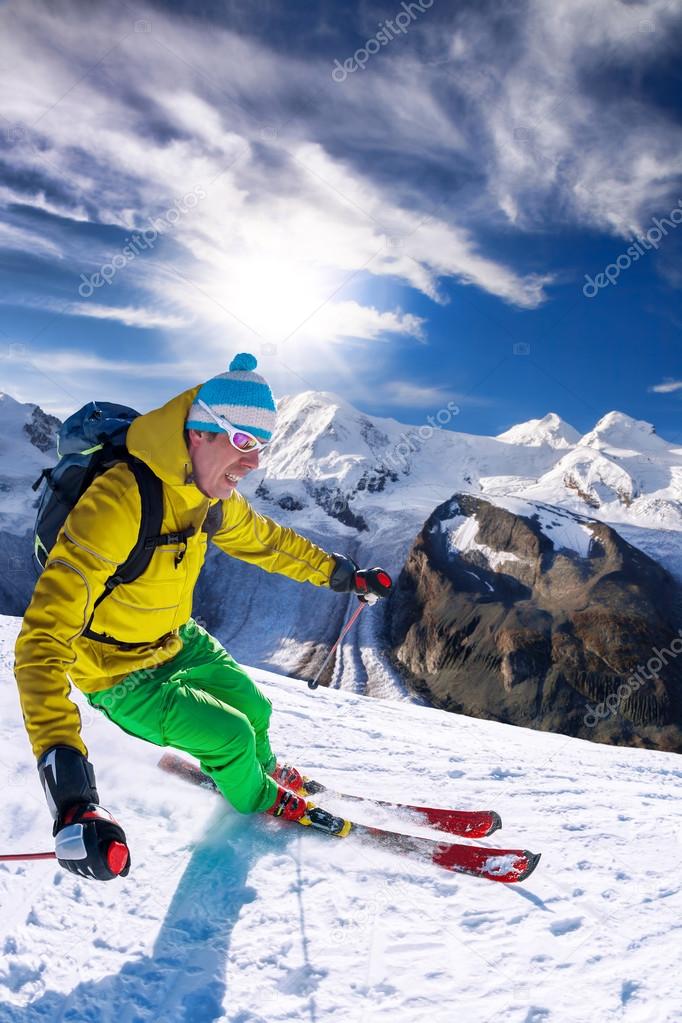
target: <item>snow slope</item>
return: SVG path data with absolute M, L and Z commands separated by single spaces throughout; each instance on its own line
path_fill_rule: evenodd
M 128 879 L 104 885 L 77 879 L 50 863 L 0 864 L 0 947 L 0 1021 L 7 1023 L 67 1020 L 71 1023 L 289 1023 L 293 1021 L 360 1023 L 542 1023 L 672 1023 L 681 1019 L 678 971 L 682 908 L 682 766 L 675 755 L 604 746 L 409 705 L 373 701 L 345 691 L 309 691 L 303 683 L 256 670 L 255 675 L 275 705 L 272 730 L 275 747 L 328 783 L 384 796 L 499 810 L 505 825 L 494 839 L 543 852 L 543 861 L 527 883 L 513 888 L 420 866 L 348 840 L 331 839 L 260 817 L 240 817 L 214 796 L 160 773 L 155 766 L 160 750 L 122 733 L 78 698 L 103 803 L 122 820 L 132 849 L 133 869 Z M 5 810 L 0 816 L 1 851 L 49 849 L 50 823 L 23 728 L 11 668 L 19 618 L 1 618 L 0 623 L 0 711 Z

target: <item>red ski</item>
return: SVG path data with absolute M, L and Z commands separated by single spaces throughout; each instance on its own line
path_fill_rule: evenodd
M 512 883 L 525 880 L 537 866 L 541 855 L 524 850 L 499 849 L 453 843 L 401 834 L 380 828 L 357 824 L 334 815 L 319 807 L 312 807 L 301 823 L 330 835 L 353 836 L 360 840 L 401 854 L 417 862 L 434 864 L 453 872 L 468 874 L 504 883 Z M 195 784 L 217 792 L 216 786 L 199 768 L 173 753 L 166 752 L 158 763 L 163 769 Z
M 476 838 L 487 837 L 502 826 L 501 818 L 496 812 L 487 810 L 477 811 L 468 811 L 403 804 L 340 792 L 304 776 L 304 787 L 300 794 L 314 796 L 323 792 L 330 798 L 336 798 L 383 808 L 397 814 L 401 822 L 417 826 L 427 826 L 443 832 L 463 837 Z
M 397 814 L 401 822 L 413 826 L 427 826 L 443 832 L 463 837 L 474 838 L 487 837 L 500 828 L 502 824 L 500 816 L 496 812 L 487 810 L 477 811 L 467 811 L 426 807 L 396 803 L 353 795 L 335 790 L 304 776 L 304 788 L 296 791 L 305 796 L 316 796 L 322 792 L 329 797 L 381 807 Z M 214 788 L 213 782 L 194 765 L 172 752 L 165 752 L 158 764 L 163 770 L 180 775 L 207 787 Z
M 446 842 L 425 838 L 410 836 L 354 824 L 351 833 L 371 837 L 372 843 L 399 853 L 417 861 L 430 862 L 452 872 L 463 873 L 505 883 L 515 883 L 526 879 L 534 870 L 540 859 L 540 855 L 524 850 L 500 849 Z

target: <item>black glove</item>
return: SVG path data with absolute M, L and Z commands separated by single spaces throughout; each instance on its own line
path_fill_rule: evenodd
M 84 877 L 92 877 L 99 880 L 110 880 L 117 876 L 127 876 L 130 868 L 130 856 L 123 830 L 110 813 L 102 807 L 94 803 L 77 804 L 66 812 L 61 823 L 55 822 L 55 850 L 59 864 L 71 872 Z
M 389 594 L 392 586 L 392 580 L 386 571 L 378 567 L 367 569 L 359 569 L 355 562 L 346 556 L 336 553 L 332 555 L 336 563 L 330 579 L 330 587 L 337 592 L 354 592 L 362 599 L 370 603 Z
M 130 856 L 124 832 L 109 812 L 100 806 L 93 767 L 79 751 L 67 746 L 56 746 L 47 751 L 38 761 L 39 775 L 54 822 L 55 849 L 59 865 L 78 875 L 108 881 L 117 876 L 126 876 L 130 868 Z

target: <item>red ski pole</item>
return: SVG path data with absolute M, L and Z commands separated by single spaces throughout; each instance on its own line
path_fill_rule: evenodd
M 366 605 L 367 601 L 360 597 L 360 604 L 351 617 L 341 632 L 338 638 L 328 653 L 313 680 L 308 682 L 309 689 L 316 689 L 318 686 L 318 681 L 325 667 L 333 655 L 343 638 L 348 632 L 363 609 Z
M 12 861 L 35 860 L 56 859 L 56 855 L 55 852 L 39 852 L 37 853 L 15 854 L 0 854 L 0 861 Z
M 313 680 L 308 682 L 308 687 L 315 690 L 318 686 L 318 681 L 324 669 L 344 637 L 348 632 L 356 620 L 366 604 L 373 604 L 380 598 L 373 586 L 379 585 L 386 596 L 392 587 L 391 577 L 382 569 L 377 568 L 368 570 L 356 570 L 355 578 L 356 591 L 360 604 L 342 630 L 338 638 L 328 653 Z M 368 577 L 371 577 L 371 587 L 368 583 Z M 358 590 L 365 591 L 358 594 Z

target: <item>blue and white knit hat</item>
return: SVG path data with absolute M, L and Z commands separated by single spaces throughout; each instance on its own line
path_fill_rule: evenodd
M 223 432 L 220 427 L 198 403 L 201 399 L 219 414 L 223 416 L 235 427 L 248 431 L 262 441 L 269 441 L 275 428 L 276 416 L 276 405 L 271 389 L 262 376 L 254 372 L 257 365 L 256 357 L 248 353 L 240 353 L 235 356 L 229 366 L 229 371 L 214 377 L 202 385 L 189 412 L 185 425 L 187 429 L 217 432 Z

